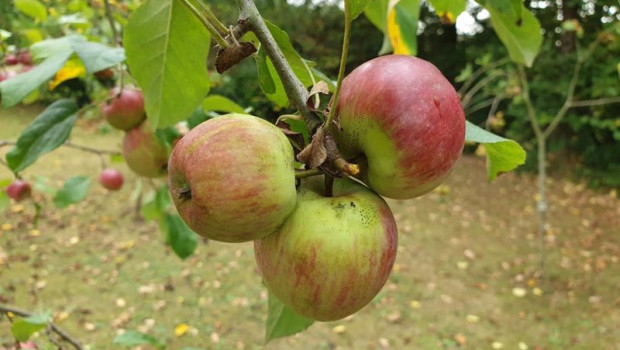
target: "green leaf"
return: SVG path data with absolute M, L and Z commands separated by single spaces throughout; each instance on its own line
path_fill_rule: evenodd
M 62 68 L 73 53 L 70 41 L 73 37 L 66 37 L 59 39 L 53 39 L 33 45 L 32 50 L 34 58 L 45 58 L 42 62 L 29 71 L 18 75 L 11 79 L 0 82 L 0 89 L 2 97 L 2 103 L 5 108 L 13 106 L 19 103 L 40 86 L 55 76 L 56 72 Z
M 270 292 L 269 291 L 268 304 L 268 315 L 266 323 L 265 343 L 271 341 L 271 340 L 296 334 L 305 330 L 313 324 L 314 320 L 299 315 L 285 305 Z
M 180 0 L 161 0 L 159 1 L 147 1 L 132 14 L 125 29 L 124 44 L 127 61 L 134 77 L 143 90 L 147 115 L 153 126 L 159 128 L 172 125 L 187 118 L 202 101 L 208 93 L 210 85 L 206 64 L 210 43 L 210 35 L 204 26 Z
M 483 5 L 489 12 L 492 25 L 496 33 L 508 51 L 510 57 L 514 62 L 523 64 L 530 67 L 538 54 L 542 43 L 542 36 L 540 24 L 533 14 L 521 4 L 518 11 L 511 7 L 509 11 L 506 5 L 500 7 L 494 2 L 489 1 Z
M 388 8 L 389 0 L 374 0 L 369 3 L 364 9 L 364 13 L 371 23 L 383 32 L 386 33 L 387 12 Z
M 466 9 L 467 1 L 465 0 L 429 0 L 429 2 L 439 17 L 445 18 L 449 19 L 450 23 L 454 23 L 459 14 L 460 14 Z
M 185 259 L 193 254 L 198 244 L 198 237 L 184 222 L 178 215 L 166 213 L 165 222 L 168 232 L 169 243 L 172 249 L 181 259 Z
M 19 137 L 14 147 L 6 155 L 6 159 L 9 166 L 16 173 L 24 169 L 35 162 L 39 157 L 54 150 L 63 144 L 68 138 L 71 132 L 73 126 L 77 118 L 78 107 L 74 101 L 69 99 L 61 99 L 48 106 L 22 133 Z
M 223 96 L 219 95 L 210 95 L 202 102 L 202 106 L 205 111 L 214 111 L 232 113 L 245 113 L 245 109 L 233 101 Z
M 37 21 L 42 22 L 47 19 L 47 12 L 46 7 L 42 3 L 37 0 L 14 0 L 15 7 L 21 12 L 26 15 L 36 20 Z
M 90 185 L 91 180 L 87 177 L 83 176 L 76 176 L 68 179 L 65 183 L 63 187 L 56 194 L 53 200 L 56 205 L 60 208 L 64 208 L 69 206 L 69 205 L 81 202 L 86 196 L 88 192 Z
M 364 10 L 370 1 L 371 0 L 346 0 L 344 1 L 348 1 L 351 15 L 351 20 L 353 20 L 359 16 Z
M 122 334 L 117 336 L 112 343 L 127 346 L 150 345 L 160 349 L 165 349 L 165 344 L 153 336 L 151 335 L 136 331 L 127 331 Z
M 125 54 L 124 49 L 111 47 L 98 43 L 82 40 L 84 41 L 76 41 L 72 43 L 72 47 L 75 52 L 80 58 L 85 67 L 87 72 L 92 74 L 93 73 L 117 65 L 125 60 Z
M 467 121 L 466 124 L 466 134 L 465 141 L 475 142 L 483 144 L 487 152 L 487 172 L 488 180 L 492 181 L 501 173 L 510 171 L 525 163 L 526 153 L 524 149 L 516 142 L 493 134 Z
M 37 314 L 24 318 L 19 318 L 14 321 L 11 326 L 11 331 L 13 335 L 18 341 L 23 342 L 27 341 L 32 334 L 45 328 L 47 324 L 51 321 L 51 312 L 45 312 L 47 313 Z

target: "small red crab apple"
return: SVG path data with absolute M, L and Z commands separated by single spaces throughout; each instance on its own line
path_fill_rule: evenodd
M 169 151 L 165 144 L 157 137 L 156 133 L 152 130 L 149 122 L 146 119 L 140 126 L 133 128 L 124 135 L 122 153 L 125 161 L 130 169 L 137 174 L 141 176 L 152 178 L 164 176 L 167 174 L 166 167 L 167 169 Z
M 123 176 L 121 172 L 115 169 L 111 168 L 106 168 L 100 173 L 99 177 L 99 181 L 101 185 L 105 188 L 109 190 L 118 190 L 122 187 L 124 180 Z
M 120 89 L 116 87 L 110 90 L 109 95 L 110 100 L 101 104 L 101 113 L 110 125 L 118 129 L 126 131 L 137 127 L 146 117 L 142 92 L 135 88 L 128 86 L 124 86 L 119 96 Z
M 373 59 L 356 68 L 344 79 L 337 109 L 340 128 L 333 128 L 332 132 L 344 157 L 356 161 L 362 158 L 360 178 L 381 196 L 400 199 L 413 198 L 429 192 L 446 179 L 462 152 L 465 133 L 465 119 L 459 96 L 451 84 L 432 63 L 412 56 L 390 55 Z
M 29 183 L 25 181 L 20 179 L 16 179 L 6 188 L 6 192 L 8 196 L 16 201 L 20 201 L 30 197 L 31 195 L 31 187 Z

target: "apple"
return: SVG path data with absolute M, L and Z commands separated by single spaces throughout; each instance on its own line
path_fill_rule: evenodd
M 400 55 L 389 55 L 373 59 L 356 68 L 344 79 L 338 104 L 339 128 L 333 127 L 332 132 L 340 150 L 347 159 L 361 163 L 360 178 L 381 196 L 399 199 L 413 198 L 429 192 L 445 180 L 462 153 L 465 133 L 465 118 L 458 94 L 450 83 L 434 65 L 416 57 Z
M 121 172 L 115 169 L 107 168 L 102 171 L 99 176 L 99 181 L 101 185 L 105 188 L 109 190 L 118 190 L 122 187 L 124 180 L 123 176 Z
M 4 61 L 5 65 L 11 66 L 19 63 L 18 57 L 16 55 L 12 54 L 9 54 L 5 56 Z
M 12 78 L 18 74 L 13 71 L 7 70 L 5 71 L 0 71 L 0 82 L 11 79 Z
M 166 169 L 168 161 L 168 149 L 164 143 L 156 136 L 155 132 L 147 121 L 145 121 L 135 128 L 128 131 L 124 136 L 122 152 L 124 158 L 129 168 L 137 174 L 146 177 L 154 178 L 166 175 Z
M 258 117 L 239 114 L 230 114 L 205 121 L 190 131 L 178 141 L 174 148 L 168 165 L 170 194 L 180 215 L 193 231 L 210 239 L 225 242 L 240 242 L 254 240 L 273 233 L 294 210 L 296 200 L 294 154 L 292 146 L 282 131 L 274 125 Z
M 110 90 L 109 95 L 110 99 L 101 105 L 101 113 L 110 125 L 118 129 L 127 131 L 139 125 L 146 117 L 144 106 L 143 96 L 141 91 L 132 87 L 126 86 L 121 90 L 117 87 Z
M 6 192 L 8 196 L 16 201 L 20 201 L 30 197 L 31 195 L 31 187 L 29 183 L 25 181 L 20 179 L 16 179 L 6 188 Z
M 331 321 L 341 319 L 358 311 L 370 302 L 381 289 L 389 277 L 397 253 L 397 229 L 394 217 L 386 202 L 370 189 L 349 179 L 335 179 L 332 197 L 325 196 L 325 186 L 318 178 L 304 180 L 299 190 L 296 209 L 276 233 L 254 242 L 256 261 L 264 282 L 272 293 L 287 306 L 299 314 L 320 321 Z
M 33 63 L 32 57 L 29 51 L 21 51 L 17 56 L 17 61 L 23 65 L 32 65 Z

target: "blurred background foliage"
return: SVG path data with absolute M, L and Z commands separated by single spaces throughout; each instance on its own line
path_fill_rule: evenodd
M 520 97 L 516 68 L 506 58 L 508 54 L 490 26 L 488 15 L 472 2 L 468 4 L 469 21 L 466 32 L 457 28 L 455 22 L 438 16 L 422 1 L 418 37 L 418 56 L 433 62 L 455 85 L 464 99 L 467 119 L 520 142 L 530 154 L 524 170 L 534 170 L 536 161 L 534 136 Z M 600 38 L 600 32 L 611 23 L 620 20 L 618 0 L 557 0 L 526 0 L 525 5 L 535 13 L 544 31 L 543 47 L 532 68 L 528 70 L 532 100 L 540 116 L 542 125 L 548 124 L 564 102 L 578 47 L 584 48 L 599 39 L 599 46 L 584 65 L 575 92 L 575 100 L 589 100 L 620 96 L 620 45 L 617 31 Z M 593 186 L 620 186 L 620 110 L 618 103 L 605 105 L 571 108 L 557 130 L 549 139 L 550 170 L 585 178 Z M 287 32 L 301 56 L 315 63 L 319 70 L 331 77 L 337 74 L 344 25 L 340 1 L 328 0 L 255 0 L 263 16 Z M 46 0 L 46 4 L 67 16 L 51 16 L 42 23 L 34 23 L 14 9 L 12 1 L 0 1 L 0 28 L 17 33 L 6 41 L 18 47 L 28 45 L 33 28 L 39 28 L 42 37 L 52 37 L 72 31 L 109 42 L 111 30 L 101 11 L 102 0 Z M 270 119 L 288 111 L 274 106 L 262 93 L 257 81 L 254 61 L 249 59 L 222 75 L 212 74 L 213 86 L 212 92 L 229 97 L 244 107 L 251 107 L 253 114 Z M 347 71 L 376 56 L 383 42 L 383 35 L 363 15 L 354 21 Z M 239 13 L 231 0 L 207 0 L 213 11 L 226 25 L 234 25 Z M 137 0 L 125 1 L 116 0 L 116 18 L 120 23 L 141 1 Z M 90 4 L 94 9 L 82 9 L 88 18 L 87 23 L 71 23 L 71 14 L 83 4 Z M 482 73 L 474 82 L 472 78 L 479 68 Z

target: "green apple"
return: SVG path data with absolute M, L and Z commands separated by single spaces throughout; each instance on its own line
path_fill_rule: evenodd
M 168 161 L 168 149 L 164 143 L 158 138 L 148 122 L 146 121 L 135 128 L 128 131 L 124 136 L 122 152 L 125 161 L 130 169 L 137 174 L 146 177 L 154 178 L 166 175 L 166 169 Z
M 397 227 L 390 208 L 382 198 L 366 187 L 347 179 L 335 179 L 332 197 L 324 196 L 325 188 L 321 179 L 313 178 L 304 181 L 299 189 L 296 209 L 276 233 L 255 242 L 255 257 L 264 282 L 272 293 L 286 305 L 299 314 L 320 321 L 330 321 L 343 318 L 356 312 L 369 303 L 381 289 L 390 275 L 397 252 Z
M 238 114 L 229 114 L 206 121 L 191 130 L 176 143 L 168 165 L 170 192 L 179 214 L 193 231 L 210 239 L 226 242 L 240 242 L 258 239 L 274 232 L 295 208 L 296 197 L 293 148 L 283 132 L 271 123 L 254 116 Z
M 362 169 L 360 178 L 379 194 L 386 197 L 401 199 L 414 198 L 432 190 L 446 179 L 462 152 L 465 133 L 465 118 L 458 94 L 450 83 L 434 65 L 417 57 L 398 55 L 390 55 L 373 59 L 356 68 L 344 79 L 337 109 L 340 128 L 333 127 L 332 132 L 343 155 L 350 160 L 361 163 Z

